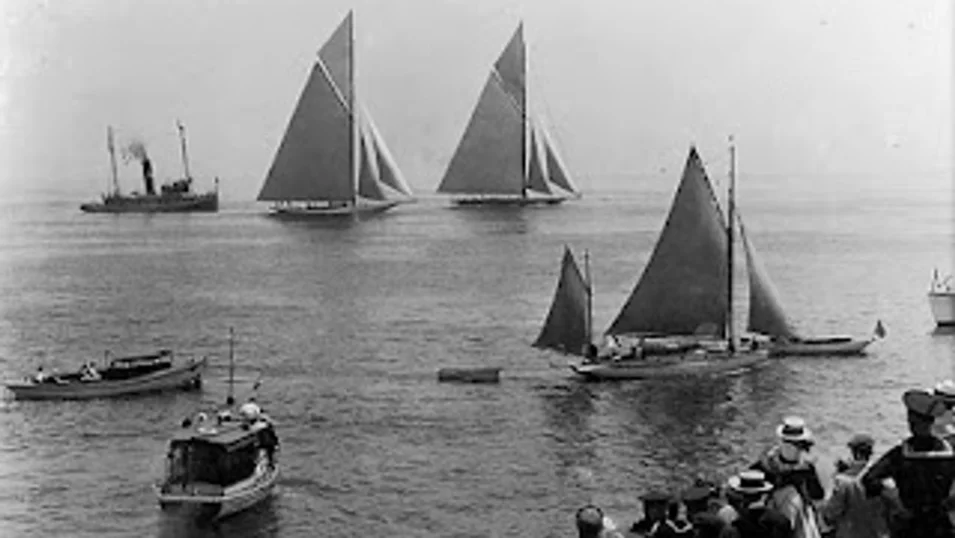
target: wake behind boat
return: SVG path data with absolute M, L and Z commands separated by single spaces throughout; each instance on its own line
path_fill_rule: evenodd
M 270 216 L 292 219 L 308 219 L 316 217 L 338 217 L 380 213 L 413 199 L 411 191 L 382 138 L 370 114 L 360 104 L 356 95 L 354 76 L 354 47 L 353 17 L 351 11 L 320 50 L 256 200 L 273 202 Z
M 561 276 L 550 311 L 534 346 L 586 356 L 582 364 L 570 366 L 573 371 L 588 379 L 642 379 L 731 373 L 760 364 L 769 358 L 752 340 L 749 346 L 741 346 L 734 333 L 732 300 L 733 280 L 733 227 L 728 225 L 734 214 L 735 169 L 730 172 L 729 221 L 724 220 L 714 192 L 695 148 L 691 147 L 682 178 L 665 225 L 645 270 L 630 297 L 606 333 L 613 343 L 619 338 L 633 338 L 629 353 L 615 352 L 609 357 L 599 358 L 592 340 L 592 286 L 587 263 L 586 278 L 582 275 L 569 249 L 565 247 Z M 735 163 L 735 155 L 731 147 L 731 163 Z
M 181 389 L 186 390 L 198 389 L 201 385 L 201 377 L 207 361 L 205 357 L 174 364 L 172 351 L 161 350 L 157 353 L 112 359 L 104 370 L 97 371 L 94 364 L 87 364 L 79 372 L 61 375 L 47 375 L 41 368 L 33 379 L 7 383 L 6 387 L 20 400 L 60 400 L 105 398 Z
M 223 518 L 254 506 L 271 495 L 279 475 L 278 459 L 279 441 L 273 422 L 262 410 L 252 397 L 237 409 L 233 409 L 234 401 L 234 340 L 230 329 L 230 345 L 229 392 L 225 408 L 211 413 L 199 412 L 193 417 L 187 417 L 169 441 L 165 477 L 155 488 L 161 508 L 192 520 L 206 522 Z M 258 380 L 253 387 L 254 392 L 259 386 Z
M 573 183 L 550 135 L 540 122 L 535 119 L 527 105 L 527 87 L 526 48 L 523 36 L 522 22 L 494 64 L 476 106 L 436 192 L 458 196 L 452 203 L 461 206 L 505 206 L 556 205 L 571 197 L 580 198 L 580 192 Z
M 189 171 L 184 127 L 178 123 L 184 171 L 184 177 L 171 183 L 162 185 L 158 194 L 155 190 L 152 165 L 143 143 L 134 142 L 129 148 L 129 153 L 141 163 L 142 167 L 145 193 L 134 192 L 125 195 L 120 191 L 117 174 L 112 126 L 107 128 L 107 138 L 112 174 L 112 192 L 103 195 L 101 201 L 82 204 L 80 208 L 83 212 L 92 213 L 168 213 L 191 212 L 218 212 L 218 179 L 216 179 L 215 190 L 205 193 L 192 192 L 193 179 Z

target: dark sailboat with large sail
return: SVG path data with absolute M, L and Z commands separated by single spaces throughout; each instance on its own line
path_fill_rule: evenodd
M 383 212 L 414 197 L 409 187 L 382 138 L 371 116 L 358 101 L 355 87 L 353 14 L 349 13 L 319 52 L 256 200 L 273 202 L 271 214 L 278 217 L 303 218 L 352 215 Z
M 110 156 L 112 191 L 102 196 L 101 201 L 81 204 L 80 209 L 88 213 L 170 213 L 193 212 L 218 212 L 218 178 L 216 178 L 214 190 L 204 193 L 192 192 L 193 177 L 190 173 L 186 146 L 185 129 L 181 123 L 176 123 L 180 139 L 184 177 L 180 179 L 160 186 L 160 192 L 156 192 L 152 163 L 147 153 L 145 145 L 135 140 L 125 151 L 132 157 L 141 163 L 144 183 L 144 193 L 133 192 L 123 195 L 119 186 L 116 162 L 113 130 L 111 126 L 107 127 L 107 148 Z
M 781 299 L 766 269 L 746 233 L 741 216 L 737 215 L 738 221 L 747 261 L 749 287 L 749 307 L 748 332 L 759 334 L 771 337 L 769 348 L 771 356 L 832 356 L 863 355 L 868 346 L 878 338 L 884 337 L 885 331 L 881 321 L 877 321 L 873 336 L 866 338 L 857 338 L 843 335 L 807 337 L 798 332 L 783 308 Z
M 639 379 L 724 373 L 754 366 L 769 357 L 764 349 L 742 348 L 733 326 L 732 292 L 733 284 L 733 228 L 728 225 L 734 213 L 734 168 L 730 171 L 729 219 L 724 219 L 715 194 L 695 147 L 691 147 L 682 178 L 665 224 L 649 262 L 630 296 L 605 334 L 616 338 L 633 340 L 633 357 L 615 356 L 606 360 L 589 359 L 571 368 L 583 377 L 591 379 Z M 565 253 L 562 275 L 548 318 L 535 346 L 579 354 L 591 343 L 589 331 L 584 342 L 566 341 L 549 336 L 559 332 L 559 325 L 568 326 L 567 317 L 578 317 L 578 325 L 591 326 L 591 286 L 587 283 L 574 283 L 579 279 L 567 265 L 574 260 Z
M 531 114 L 528 106 L 526 77 L 527 67 L 523 27 L 522 22 L 493 66 L 466 128 L 438 187 L 437 192 L 454 196 L 453 202 L 458 205 L 512 205 L 558 204 L 569 198 L 581 196 L 573 182 L 550 134 L 540 121 Z

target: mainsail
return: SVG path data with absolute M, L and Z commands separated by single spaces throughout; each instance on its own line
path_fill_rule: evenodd
M 495 62 L 468 123 L 436 192 L 448 194 L 515 196 L 525 197 L 528 190 L 553 197 L 552 182 L 576 195 L 576 190 L 570 182 L 565 168 L 558 158 L 552 142 L 543 130 L 539 133 L 527 106 L 526 47 L 523 35 L 523 23 L 520 23 L 507 45 Z
M 569 248 L 565 246 L 561 269 L 561 274 L 548 315 L 541 331 L 533 346 L 540 348 L 547 348 L 578 355 L 582 354 L 584 345 L 590 342 L 589 325 L 589 312 L 590 286 L 582 275 Z
M 748 331 L 773 336 L 780 336 L 788 338 L 798 337 L 784 310 L 778 293 L 747 235 L 740 216 L 738 222 L 744 249 L 746 254 L 749 289 L 749 308 Z
M 695 147 L 691 147 L 682 177 L 665 224 L 657 243 L 640 279 L 626 302 L 608 330 L 607 334 L 648 333 L 675 335 L 686 335 L 704 332 L 723 334 L 725 330 L 728 304 L 727 275 L 727 242 L 725 221 L 709 179 Z
M 352 12 L 349 13 L 321 49 L 300 96 L 258 196 L 258 201 L 355 201 L 358 196 L 374 200 L 388 199 L 378 183 L 383 182 L 410 197 L 410 192 L 367 112 L 360 115 L 354 83 L 354 37 Z M 358 127 L 358 119 L 363 116 L 368 130 Z

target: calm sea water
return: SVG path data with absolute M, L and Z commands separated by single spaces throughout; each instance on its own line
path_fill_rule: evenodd
M 853 431 L 868 430 L 885 447 L 905 434 L 901 391 L 951 376 L 955 335 L 935 333 L 925 297 L 933 266 L 950 269 L 952 193 L 834 189 L 823 192 L 747 188 L 740 201 L 749 232 L 796 322 L 809 332 L 868 334 L 880 317 L 889 331 L 865 359 L 784 359 L 735 377 L 689 381 L 588 384 L 572 378 L 566 358 L 530 348 L 550 304 L 564 244 L 590 251 L 596 288 L 595 324 L 606 328 L 639 276 L 664 219 L 674 185 L 648 192 L 594 193 L 562 207 L 485 211 L 449 208 L 444 200 L 426 200 L 359 223 L 283 223 L 264 217 L 265 207 L 234 202 L 215 215 L 99 216 L 80 214 L 77 200 L 7 200 L 0 210 L 0 374 L 8 378 L 32 372 L 39 363 L 68 370 L 105 352 L 131 353 L 169 347 L 182 354 L 210 355 L 212 362 L 204 392 L 93 402 L 0 402 L 0 535 L 11 536 L 570 536 L 574 509 L 591 500 L 622 524 L 638 516 L 637 497 L 651 487 L 683 486 L 698 473 L 722 478 L 750 460 L 772 440 L 774 427 L 784 414 L 802 414 L 816 432 L 821 461 L 831 462 Z M 166 439 L 181 419 L 199 405 L 224 399 L 229 327 L 235 327 L 240 394 L 261 373 L 260 401 L 280 423 L 282 480 L 272 501 L 210 529 L 192 529 L 161 514 L 151 488 L 161 474 Z M 458 365 L 498 365 L 505 368 L 500 386 L 438 385 L 437 368 Z

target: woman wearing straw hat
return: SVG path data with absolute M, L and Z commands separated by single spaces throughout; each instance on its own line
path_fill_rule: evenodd
M 721 538 L 790 538 L 793 534 L 793 529 L 786 517 L 768 503 L 770 493 L 774 486 L 766 480 L 763 472 L 756 470 L 746 470 L 728 479 L 727 484 L 728 499 L 739 515 L 721 534 Z
M 763 471 L 774 487 L 771 503 L 787 517 L 795 530 L 797 536 L 808 538 L 817 538 L 821 536 L 818 517 L 812 502 L 824 500 L 825 494 L 814 461 L 809 452 L 814 443 L 812 432 L 801 417 L 790 416 L 785 418 L 775 431 L 780 442 L 766 452 L 751 468 Z

